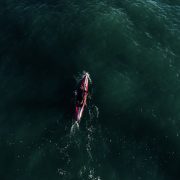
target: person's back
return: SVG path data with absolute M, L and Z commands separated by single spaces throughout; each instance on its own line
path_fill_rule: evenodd
M 83 101 L 83 97 L 84 91 L 82 86 L 80 86 L 77 90 L 77 101 L 80 107 L 80 105 L 81 105 Z
M 88 96 L 89 98 L 89 92 L 87 92 L 86 91 L 86 90 L 85 90 L 83 81 L 86 79 L 84 79 L 86 75 L 86 78 L 88 74 L 89 85 L 93 82 L 91 80 L 88 73 L 87 72 L 83 72 L 82 78 L 78 83 L 76 87 L 75 93 L 76 103 L 79 107 L 82 106 L 84 99 L 85 95 L 86 97 Z M 88 86 L 88 90 L 87 91 L 88 91 L 89 91 L 89 87 Z M 91 90 L 91 87 L 90 88 Z M 86 105 L 86 102 L 85 103 Z

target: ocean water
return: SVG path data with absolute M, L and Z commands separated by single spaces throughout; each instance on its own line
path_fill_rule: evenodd
M 180 0 L 93 0 L 89 1 L 77 0 L 21 0 L 1 0 L 0 5 L 0 180 L 146 180 L 180 180 L 180 47 Z M 73 91 L 76 84 L 75 78 L 84 70 L 88 71 L 93 81 L 93 93 L 91 105 L 96 105 L 99 110 L 99 116 L 90 116 L 86 108 L 80 127 L 80 132 L 74 137 L 70 136 L 70 132 L 72 120 L 72 103 Z

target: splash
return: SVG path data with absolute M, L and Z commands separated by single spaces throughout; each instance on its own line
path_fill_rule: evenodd
M 72 124 L 70 132 L 70 136 L 72 136 L 76 135 L 79 130 L 79 125 L 77 121 L 76 121 Z

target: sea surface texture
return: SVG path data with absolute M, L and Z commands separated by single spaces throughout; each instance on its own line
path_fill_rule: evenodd
M 175 0 L 0 0 L 0 7 L 0 180 L 180 180 L 180 175 L 180 0 Z M 70 132 L 72 123 L 73 107 L 73 93 L 77 82 L 77 78 L 84 70 L 89 71 L 92 81 L 92 98 L 84 112 L 79 131 L 72 135 Z

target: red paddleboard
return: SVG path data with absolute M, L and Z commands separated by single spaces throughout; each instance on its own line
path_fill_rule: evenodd
M 84 73 L 82 79 L 80 83 L 81 89 L 83 94 L 82 95 L 82 101 L 81 103 L 77 101 L 75 107 L 75 121 L 79 123 L 80 123 L 80 121 L 82 117 L 84 111 L 84 107 L 85 109 L 88 93 L 89 79 L 89 75 L 88 73 Z

